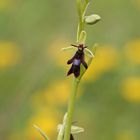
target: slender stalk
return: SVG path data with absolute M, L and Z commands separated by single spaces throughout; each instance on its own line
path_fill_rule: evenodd
M 70 140 L 70 136 L 71 128 L 72 118 L 74 110 L 75 103 L 76 95 L 80 81 L 82 77 L 86 70 L 84 70 L 86 69 L 82 67 L 81 71 L 81 75 L 77 78 L 74 78 L 72 87 L 72 91 L 70 96 L 68 108 L 68 113 L 66 121 L 65 130 L 64 136 L 64 140 Z M 88 65 L 90 65 L 93 58 L 94 57 L 91 57 L 88 62 Z
M 80 74 L 76 79 L 75 77 L 73 81 L 72 90 L 70 96 L 68 107 L 68 110 L 64 117 L 63 122 L 59 128 L 60 129 L 59 132 L 57 139 L 58 140 L 70 140 L 70 136 L 71 132 L 73 135 L 74 131 L 72 131 L 71 130 L 72 119 L 75 105 L 76 94 L 78 89 L 78 87 L 82 77 L 86 71 L 85 67 L 81 65 L 80 68 Z M 84 44 L 85 46 L 87 34 L 85 30 L 84 29 L 85 23 L 92 24 L 98 20 L 99 20 L 99 15 L 98 17 L 97 14 L 95 19 L 95 15 L 88 16 L 88 19 L 90 16 L 90 21 L 89 19 L 87 23 L 85 14 L 88 6 L 89 4 L 89 0 L 84 0 L 86 1 L 80 0 L 76 0 L 77 4 L 78 20 L 77 37 L 77 43 L 80 44 Z M 92 61 L 92 60 L 94 56 L 91 51 L 86 48 L 85 51 L 86 53 L 84 54 L 88 53 L 89 57 L 88 61 L 87 62 L 88 67 Z M 36 126 L 34 126 L 40 133 L 44 138 L 44 139 L 49 140 L 47 136 L 41 129 Z M 84 129 L 82 128 L 77 127 L 75 131 L 76 133 L 83 132 Z M 71 47 L 63 48 L 61 49 L 63 50 L 67 50 L 74 49 L 74 47 L 70 46 Z M 72 129 L 73 130 L 73 126 Z
M 71 128 L 72 118 L 74 110 L 75 100 L 76 95 L 79 83 L 83 74 L 80 74 L 82 75 L 78 77 L 80 78 L 74 78 L 72 89 L 72 90 L 69 101 L 68 110 L 68 114 L 65 127 L 64 140 L 70 140 L 70 136 Z M 77 42 L 80 43 L 80 35 L 81 33 L 84 29 L 84 24 L 83 17 L 89 2 L 88 0 L 85 1 L 84 5 L 83 6 L 81 0 L 76 0 L 77 4 L 78 20 L 77 36 Z
M 89 0 L 86 0 L 82 6 L 82 4 L 81 0 L 76 0 L 77 2 L 77 7 L 78 17 L 79 21 L 78 22 L 77 35 L 77 41 L 79 44 L 79 40 L 81 32 L 84 30 L 84 15 L 88 6 L 89 2 Z
M 80 34 L 83 28 L 82 14 L 82 9 L 81 0 L 77 0 L 77 5 L 78 19 L 79 21 L 78 22 L 77 35 L 77 42 L 79 42 L 79 40 Z
M 72 91 L 70 97 L 68 108 L 68 113 L 66 122 L 65 129 L 64 140 L 69 140 L 70 138 L 70 134 L 71 128 L 72 118 L 74 110 L 75 100 L 78 87 L 80 81 L 76 78 L 74 78 L 72 87 Z

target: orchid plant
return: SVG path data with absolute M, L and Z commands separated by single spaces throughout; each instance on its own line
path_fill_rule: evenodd
M 70 69 L 67 74 L 69 76 L 70 74 L 74 74 L 72 89 L 70 96 L 68 108 L 68 110 L 64 116 L 63 121 L 63 123 L 58 125 L 58 133 L 57 140 L 74 140 L 74 136 L 73 135 L 84 131 L 84 129 L 80 127 L 72 125 L 72 119 L 74 111 L 75 103 L 75 99 L 77 91 L 80 81 L 87 69 L 90 65 L 93 59 L 95 54 L 96 44 L 94 46 L 93 52 L 88 49 L 86 45 L 86 42 L 87 34 L 85 30 L 85 26 L 86 24 L 90 25 L 94 25 L 95 24 L 102 19 L 101 18 L 99 15 L 95 14 L 90 15 L 86 16 L 86 12 L 88 7 L 90 3 L 89 0 L 76 0 L 77 9 L 78 15 L 78 23 L 77 34 L 76 45 L 70 44 L 72 45 L 66 48 L 62 48 L 62 51 L 68 51 L 72 49 L 76 52 L 75 53 L 74 56 L 67 61 L 67 64 L 72 64 L 71 68 Z M 48 136 L 37 126 L 35 124 L 34 126 L 40 133 L 44 138 L 45 140 L 49 140 Z M 87 61 L 86 63 L 85 57 L 88 57 Z

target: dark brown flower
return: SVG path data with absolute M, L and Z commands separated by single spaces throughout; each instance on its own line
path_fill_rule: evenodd
M 77 47 L 78 49 L 75 54 L 71 59 L 67 61 L 67 64 L 72 64 L 71 68 L 70 69 L 67 74 L 67 76 L 73 73 L 76 78 L 80 75 L 80 68 L 81 62 L 86 69 L 88 68 L 86 61 L 85 63 L 84 53 L 84 49 L 87 47 L 82 44 L 77 45 L 79 46 L 75 45 L 72 44 L 71 46 Z

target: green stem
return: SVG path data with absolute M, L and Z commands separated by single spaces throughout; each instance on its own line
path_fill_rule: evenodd
M 70 97 L 68 109 L 68 113 L 66 121 L 65 129 L 64 140 L 70 140 L 70 136 L 71 128 L 72 118 L 74 110 L 75 100 L 78 87 L 80 81 L 76 78 L 74 78 L 72 89 L 72 91 Z
M 81 0 L 77 0 L 77 8 L 79 20 L 78 22 L 77 35 L 77 43 L 80 43 L 79 40 L 81 32 L 84 30 L 84 15 L 88 6 L 89 2 L 89 0 L 87 0 L 83 3 L 85 4 L 82 4 Z
M 85 71 L 86 70 L 83 70 L 78 78 L 74 78 L 72 90 L 70 97 L 68 108 L 68 113 L 66 121 L 64 136 L 64 140 L 69 140 L 70 138 L 71 126 L 73 113 L 74 111 L 75 100 L 78 87 L 80 81 Z M 81 0 L 76 0 L 77 4 L 78 20 L 79 20 L 78 22 L 77 37 L 77 43 L 83 42 L 83 40 L 81 41 L 80 37 L 81 33 L 84 29 L 84 17 L 83 17 L 86 11 L 87 5 L 88 7 L 89 0 L 85 0 L 85 1 L 84 5 Z M 85 43 L 85 40 L 84 41 Z
M 81 0 L 77 0 L 77 5 L 78 19 L 79 20 L 78 23 L 77 36 L 77 41 L 79 44 L 79 40 L 80 34 L 81 32 L 83 27 L 82 18 L 82 9 Z

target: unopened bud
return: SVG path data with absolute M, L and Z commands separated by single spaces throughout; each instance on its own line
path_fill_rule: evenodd
M 85 16 L 85 23 L 92 25 L 97 23 L 97 22 L 101 20 L 101 17 L 100 16 L 96 14 L 91 14 L 93 15 Z

